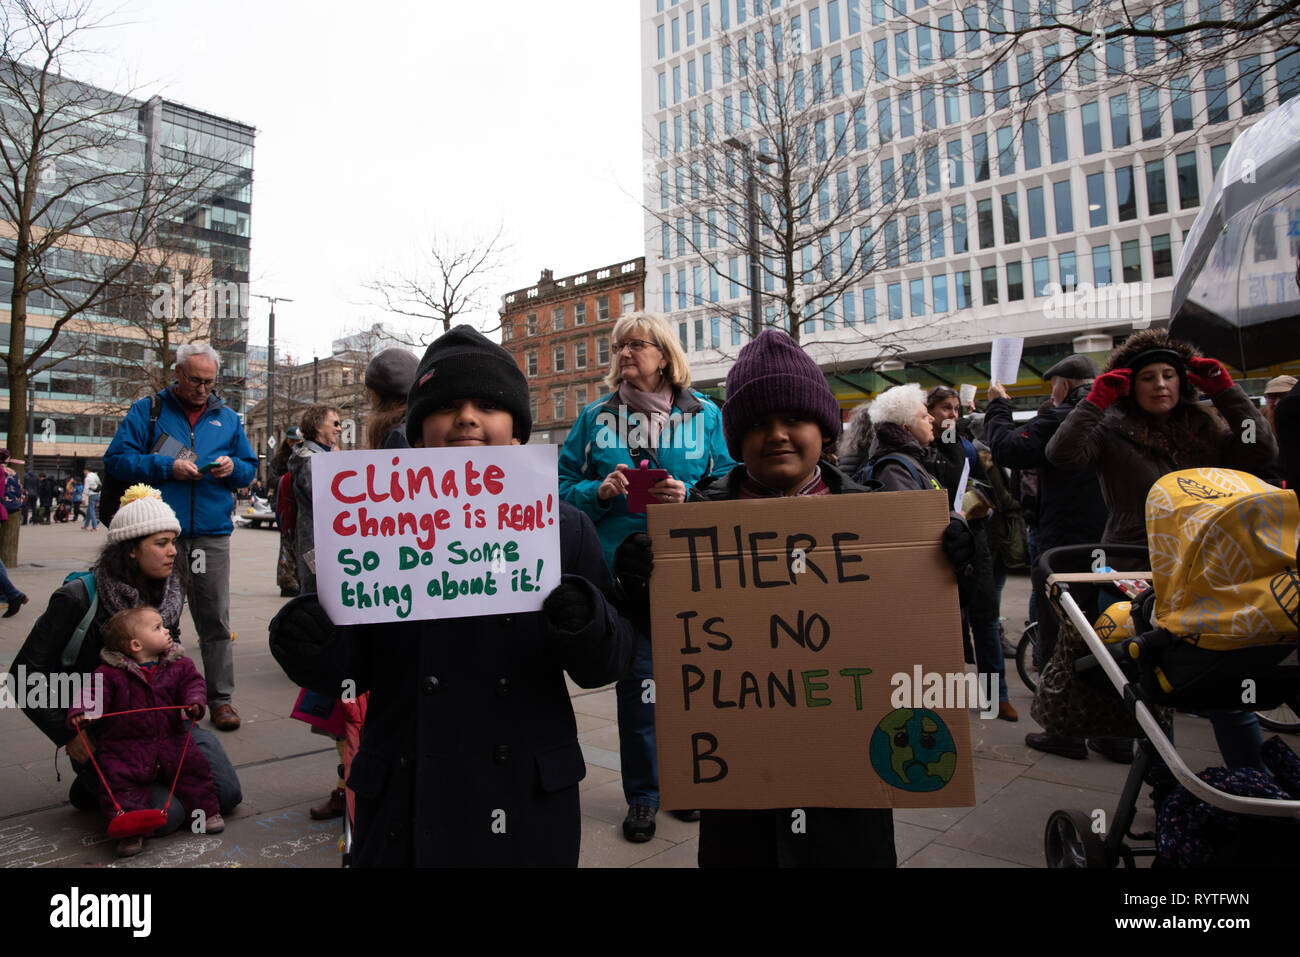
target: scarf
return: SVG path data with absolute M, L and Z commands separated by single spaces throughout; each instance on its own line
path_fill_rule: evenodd
M 787 497 L 786 493 L 771 488 L 760 482 L 747 472 L 745 478 L 741 484 L 737 497 L 741 499 L 776 497 Z M 810 478 L 795 491 L 790 493 L 790 497 L 831 494 L 830 488 L 823 479 L 820 463 L 814 470 Z
M 94 573 L 98 599 L 108 615 L 150 603 L 142 599 L 137 589 L 119 580 L 107 576 L 102 570 L 96 569 Z M 184 597 L 180 576 L 180 560 L 173 565 L 173 571 L 164 584 L 163 598 L 157 607 L 166 627 L 174 633 L 178 633 Z
M 672 386 L 665 381 L 657 390 L 650 392 L 640 391 L 624 380 L 619 387 L 619 397 L 624 406 L 634 412 L 644 415 L 648 422 L 650 448 L 658 448 L 660 436 L 667 423 L 672 408 L 674 393 Z

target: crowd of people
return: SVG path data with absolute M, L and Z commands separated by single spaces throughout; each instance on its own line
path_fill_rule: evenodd
M 649 466 L 666 473 L 648 489 L 652 504 L 931 490 L 945 492 L 950 518 L 939 540 L 960 599 L 966 659 L 997 680 L 998 720 L 1017 721 L 1004 678 L 1001 591 L 1010 571 L 1026 571 L 1049 549 L 1076 543 L 1144 544 L 1143 501 L 1154 480 L 1175 469 L 1209 465 L 1243 469 L 1295 487 L 1300 391 L 1288 376 L 1270 381 L 1261 412 L 1220 363 L 1154 329 L 1135 333 L 1099 369 L 1089 356 L 1071 355 L 1045 373 L 1052 394 L 1030 421 L 1016 422 L 1007 389 L 993 381 L 983 414 L 946 387 L 895 386 L 851 413 L 846 427 L 823 373 L 797 342 L 779 330 L 767 329 L 742 348 L 727 375 L 722 408 L 691 386 L 690 366 L 674 332 L 661 317 L 635 312 L 616 320 L 607 393 L 581 410 L 559 454 L 561 577 L 538 612 L 336 627 L 316 599 L 311 468 L 339 445 L 339 409 L 315 404 L 274 451 L 264 488 L 274 500 L 281 531 L 275 581 L 288 601 L 271 624 L 271 652 L 303 692 L 364 704 L 364 723 L 348 775 L 311 814 L 325 819 L 345 813 L 345 785 L 355 799 L 355 865 L 575 865 L 580 837 L 579 782 L 586 772 L 564 675 L 585 689 L 615 682 L 627 841 L 650 841 L 659 807 L 650 644 L 649 582 L 655 559 L 644 512 L 631 506 L 629 470 Z M 228 616 L 231 493 L 250 482 L 256 462 L 236 418 L 212 393 L 217 356 L 200 345 L 180 350 L 174 386 L 133 406 L 104 459 L 110 476 L 156 486 L 133 489 L 109 522 L 108 541 L 90 573 L 71 577 L 53 596 L 16 661 L 34 670 L 106 668 L 118 700 L 173 708 L 157 720 L 86 719 L 91 709 L 28 709 L 33 721 L 76 762 L 73 803 L 114 815 L 127 803 L 163 806 L 167 768 L 187 781 L 179 803 L 199 807 L 216 828 L 240 800 L 238 780 L 216 737 L 193 724 L 206 707 L 219 730 L 236 729 Z M 379 354 L 368 368 L 369 448 L 457 448 L 527 443 L 533 426 L 528 381 L 507 352 L 467 326 L 439 337 L 419 360 L 401 349 Z M 805 831 L 790 831 L 790 810 L 673 812 L 700 823 L 701 866 L 894 866 L 893 816 L 887 809 L 808 808 Z M 1210 714 L 1226 764 L 1258 766 L 1260 731 L 1250 711 Z M 1027 745 L 1069 757 L 1132 761 L 1132 740 L 1028 734 Z M 181 612 L 187 597 L 200 642 L 204 678 L 177 661 Z M 1034 600 L 1044 656 L 1056 635 L 1037 573 Z M 181 440 L 194 457 L 153 453 L 159 431 Z M 120 842 L 121 854 L 139 852 L 137 836 Z M 183 733 L 193 733 L 194 751 L 176 750 Z M 98 750 L 106 773 L 91 770 Z

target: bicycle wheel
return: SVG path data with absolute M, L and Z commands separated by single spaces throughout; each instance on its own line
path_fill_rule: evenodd
M 1030 692 L 1036 691 L 1038 670 L 1033 661 L 1034 648 L 1037 642 L 1038 626 L 1035 621 L 1029 625 L 1024 632 L 1017 647 L 1016 658 L 1017 670 L 1022 680 Z

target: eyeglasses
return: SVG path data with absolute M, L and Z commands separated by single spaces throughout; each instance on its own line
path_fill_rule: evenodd
M 658 348 L 655 343 L 643 340 L 635 339 L 629 339 L 624 341 L 613 343 L 612 347 L 615 354 L 619 354 L 626 348 L 630 348 L 633 353 L 639 353 L 648 348 Z
M 185 378 L 190 385 L 195 388 L 202 388 L 210 390 L 214 387 L 216 380 L 211 378 L 205 379 L 192 376 L 186 374 Z

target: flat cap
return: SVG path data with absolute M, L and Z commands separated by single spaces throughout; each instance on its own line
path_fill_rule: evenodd
M 1082 354 L 1072 354 L 1054 365 L 1043 374 L 1044 381 L 1048 381 L 1054 377 L 1061 377 L 1080 380 L 1095 379 L 1099 373 L 1097 365 L 1089 356 Z

